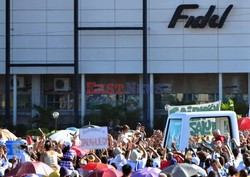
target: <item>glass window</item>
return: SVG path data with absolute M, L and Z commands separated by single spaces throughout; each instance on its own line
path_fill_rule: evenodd
M 53 108 L 59 110 L 64 110 L 69 111 L 74 109 L 74 95 L 71 93 L 61 93 L 59 94 L 49 94 L 45 95 L 46 100 L 45 102 L 45 106 L 46 104 L 47 108 Z M 79 94 L 79 100 L 78 102 L 79 108 L 80 110 L 81 100 L 81 94 Z
M 162 89 L 158 89 L 159 92 L 155 94 L 155 109 L 164 110 L 165 104 L 173 105 L 196 104 L 206 103 L 216 101 L 218 101 L 218 74 L 162 74 L 154 74 L 155 84 L 168 85 L 168 89 L 166 90 Z M 199 87 L 196 87 L 198 83 Z
M 227 117 L 211 117 L 205 118 L 201 117 L 203 118 L 191 118 L 189 123 L 190 129 L 190 137 L 194 140 L 199 143 L 202 142 L 202 137 L 206 137 L 204 138 L 209 142 L 211 142 L 213 137 L 213 132 L 215 129 L 219 129 L 221 132 L 221 134 L 225 136 L 227 134 L 231 135 L 230 129 L 229 118 Z
M 29 94 L 18 94 L 17 97 L 17 109 L 23 110 L 27 110 L 31 109 L 32 105 L 31 107 L 31 95 Z
M 172 142 L 175 142 L 176 144 L 177 149 L 179 149 L 180 145 L 181 131 L 182 120 L 180 119 L 170 119 L 169 121 L 167 133 L 166 144 L 167 147 L 171 147 Z
M 118 105 L 116 104 L 124 103 L 128 105 L 128 110 L 134 110 L 138 108 L 139 106 L 139 95 L 135 95 L 117 94 L 95 94 L 91 95 L 86 95 L 86 106 L 87 110 L 94 109 L 96 105 L 105 104 Z
M 4 94 L 0 94 L 0 109 L 5 109 L 5 95 Z
M 52 108 L 60 110 L 68 110 L 68 94 L 49 94 L 47 95 L 46 96 L 47 100 L 46 104 L 48 108 Z

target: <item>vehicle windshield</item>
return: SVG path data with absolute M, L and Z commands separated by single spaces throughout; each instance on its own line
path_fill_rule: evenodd
M 205 117 L 199 118 L 195 117 L 197 118 L 191 118 L 189 123 L 190 129 L 190 135 L 189 144 L 193 146 L 194 144 L 198 143 L 202 143 L 206 142 L 206 143 L 210 144 L 214 141 L 214 137 L 213 134 L 214 130 L 220 130 L 220 134 L 224 136 L 227 139 L 231 135 L 229 122 L 229 118 L 227 117 L 211 117 L 203 118 Z
M 167 147 L 171 147 L 171 143 L 174 142 L 175 142 L 177 148 L 178 150 L 180 146 L 181 130 L 182 120 L 180 119 L 170 119 L 169 121 L 168 128 L 167 132 L 168 132 L 166 140 L 166 145 Z

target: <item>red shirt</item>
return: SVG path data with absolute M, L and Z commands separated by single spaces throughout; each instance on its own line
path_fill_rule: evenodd
M 220 141 L 223 143 L 224 143 L 225 137 L 223 135 L 219 135 L 215 138 L 215 142 Z
M 182 163 L 183 161 L 178 154 L 174 154 L 173 156 L 177 161 L 178 163 Z
M 161 160 L 160 169 L 162 170 L 167 167 L 170 166 L 170 160 Z

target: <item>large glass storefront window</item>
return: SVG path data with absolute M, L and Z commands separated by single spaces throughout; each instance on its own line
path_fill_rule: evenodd
M 17 110 L 20 111 L 31 110 L 32 106 L 31 91 L 31 76 L 25 75 L 18 75 L 17 78 Z M 1 77 L 0 78 L 0 82 L 3 87 L 0 88 L 0 110 L 3 109 L 1 110 L 5 109 L 5 77 L 3 76 Z M 11 110 L 13 107 L 13 81 L 11 76 L 10 91 L 10 104 Z
M 228 100 L 229 99 L 233 99 L 238 102 L 247 103 L 248 101 L 247 81 L 247 74 L 223 74 L 223 97 L 224 101 Z
M 43 78 L 43 92 L 44 106 L 47 108 L 51 108 L 62 111 L 73 111 L 74 109 L 74 94 L 73 92 L 74 88 L 73 79 L 73 75 L 44 75 Z M 79 94 L 78 107 L 80 111 L 81 101 L 81 94 Z M 81 84 L 79 84 L 79 92 L 81 92 L 80 87 Z
M 17 95 L 17 101 L 18 99 L 17 104 L 17 109 L 20 110 L 31 110 L 32 106 L 31 101 L 31 94 L 23 93 L 21 93 Z
M 155 93 L 155 109 L 163 110 L 166 104 L 174 105 L 193 104 L 197 104 L 218 101 L 219 97 L 218 92 L 219 88 L 218 87 L 218 74 L 162 74 L 155 75 L 155 84 L 161 84 L 167 88 L 161 89 L 160 93 Z
M 88 110 L 92 110 L 96 109 L 96 106 L 102 104 L 109 104 L 113 105 L 126 104 L 129 110 L 133 110 L 138 109 L 139 105 L 139 93 L 137 92 L 139 79 L 139 75 L 86 75 L 86 109 Z M 136 88 L 134 91 L 136 92 L 126 92 L 128 91 L 127 86 L 130 84 L 131 88 L 134 83 Z M 91 84 L 91 88 L 87 86 Z M 94 95 L 93 91 L 95 91 Z M 117 88 L 120 87 L 120 89 Z
M 0 75 L 0 110 L 3 110 L 5 107 L 5 79 L 4 75 Z
M 72 111 L 74 108 L 74 97 L 73 93 L 51 93 L 49 94 L 45 94 L 45 103 L 47 108 L 53 108 L 57 110 L 68 111 Z M 80 101 L 81 95 L 79 95 L 79 110 L 80 108 Z
M 114 106 L 120 104 L 127 104 L 127 108 L 130 110 L 134 110 L 138 108 L 139 104 L 139 95 L 128 95 L 124 94 L 120 95 L 116 94 L 110 94 L 108 95 L 104 94 L 100 94 L 96 95 L 95 94 L 91 95 L 86 95 L 86 109 L 90 110 L 95 108 L 96 105 L 105 104 L 110 104 Z

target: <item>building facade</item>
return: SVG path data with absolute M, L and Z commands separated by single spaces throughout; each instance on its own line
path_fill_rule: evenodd
M 154 92 L 149 92 L 150 125 L 153 126 L 153 120 L 156 115 L 164 113 L 164 106 L 168 104 L 203 103 L 231 98 L 249 104 L 250 98 L 250 13 L 250 2 L 243 0 L 196 0 L 148 0 L 147 5 L 147 73 L 149 77 L 149 84 L 154 87 Z M 89 113 L 93 105 L 104 103 L 127 103 L 133 109 L 143 106 L 143 61 L 143 32 L 139 30 L 85 30 L 79 32 L 78 42 L 79 66 L 79 97 L 78 104 L 82 123 L 85 115 Z M 74 62 L 74 0 L 11 0 L 10 25 L 11 42 L 10 51 L 10 60 L 12 64 L 44 64 L 63 63 L 68 64 Z M 32 105 L 37 104 L 46 107 L 53 107 L 60 111 L 61 115 L 72 117 L 74 108 L 74 67 L 27 67 L 10 67 L 11 79 L 10 89 L 11 93 L 10 105 L 14 125 L 21 121 L 27 123 L 27 117 L 32 117 Z M 141 27 L 143 23 L 143 0 L 79 0 L 78 17 L 80 27 Z M 6 35 L 5 0 L 0 0 L 0 113 L 4 115 L 5 103 L 5 87 Z M 121 85 L 122 91 L 117 90 L 116 84 Z M 72 120 L 68 118 L 64 122 L 69 124 Z M 108 92 L 108 85 L 112 87 Z

